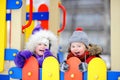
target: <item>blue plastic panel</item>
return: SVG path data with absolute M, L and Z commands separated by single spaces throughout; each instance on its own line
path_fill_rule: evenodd
M 32 20 L 48 20 L 49 18 L 49 13 L 47 12 L 33 12 L 33 16 Z M 26 20 L 29 20 L 29 13 L 26 13 Z
M 7 13 L 6 16 L 6 21 L 10 21 L 11 19 L 11 13 Z
M 42 68 L 39 68 L 39 74 L 40 72 L 39 76 L 39 80 L 42 80 Z
M 87 71 L 86 71 L 84 72 L 83 73 L 83 80 L 87 80 Z
M 11 67 L 13 68 L 10 68 L 8 72 L 10 77 L 16 79 L 22 79 L 22 68 L 15 67 Z
M 62 63 L 64 60 L 64 53 L 62 52 L 62 48 L 60 46 L 57 54 L 57 56 L 59 63 Z
M 0 74 L 0 80 L 10 80 L 10 79 L 9 75 L 6 75 Z
M 33 12 L 33 16 L 32 20 L 48 20 L 49 18 L 49 13 L 47 12 Z M 6 19 L 7 21 L 11 21 L 11 14 L 9 13 L 6 14 Z M 26 20 L 29 20 L 29 13 L 26 13 Z
M 17 9 L 21 8 L 22 4 L 22 0 L 7 0 L 7 9 Z
M 118 77 L 120 77 L 120 70 L 119 72 L 117 71 L 108 71 L 107 74 L 107 80 L 118 80 Z
M 5 60 L 14 60 L 15 56 L 16 53 L 17 55 L 18 50 L 14 49 L 5 49 Z
M 108 71 L 107 74 L 107 80 L 118 80 L 118 77 L 120 77 L 120 70 L 119 72 L 117 71 Z M 84 79 L 82 80 L 87 80 L 87 71 L 85 72 L 83 72 L 83 77 Z
M 60 80 L 64 80 L 64 72 L 60 71 Z

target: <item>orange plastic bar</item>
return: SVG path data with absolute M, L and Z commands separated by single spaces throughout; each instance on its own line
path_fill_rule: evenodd
M 63 22 L 61 29 L 58 30 L 58 33 L 62 32 L 65 28 L 66 24 L 66 10 L 64 6 L 60 3 L 58 4 L 59 8 L 61 8 L 63 12 L 63 20 L 62 24 Z
M 31 24 L 32 22 L 32 18 L 33 6 L 33 0 L 30 0 L 30 6 L 29 10 L 30 14 L 29 16 L 29 20 L 27 24 L 22 26 L 22 32 L 24 32 L 24 29 L 28 28 Z

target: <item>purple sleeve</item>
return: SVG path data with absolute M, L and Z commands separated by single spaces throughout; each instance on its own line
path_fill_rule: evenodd
M 28 50 L 24 50 L 20 52 L 20 55 L 24 57 L 26 59 L 27 59 L 31 57 L 33 53 Z
M 27 50 L 22 50 L 24 51 L 20 51 L 16 56 L 14 60 L 15 63 L 17 67 L 23 68 L 22 67 L 24 66 L 25 62 L 25 60 L 32 56 L 32 53 L 31 52 Z
M 45 57 L 52 56 L 53 56 L 53 55 L 48 48 L 47 50 L 46 48 L 44 55 Z

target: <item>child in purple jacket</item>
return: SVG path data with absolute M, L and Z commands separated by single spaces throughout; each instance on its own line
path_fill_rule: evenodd
M 17 67 L 18 67 L 22 68 L 24 65 L 26 60 L 32 56 L 34 56 L 38 61 L 39 67 L 42 68 L 42 64 L 45 58 L 49 56 L 56 56 L 57 50 L 57 38 L 51 31 L 45 30 L 38 30 L 40 29 L 36 27 L 33 31 L 33 32 L 28 41 L 24 50 L 20 51 L 16 56 L 14 60 L 15 63 Z M 50 51 L 51 49 L 51 53 Z

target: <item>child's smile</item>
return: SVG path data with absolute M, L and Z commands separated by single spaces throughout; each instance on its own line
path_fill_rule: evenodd
M 40 50 L 42 49 L 38 50 L 42 53 L 44 53 L 45 50 Z
M 79 55 L 81 53 L 79 52 L 75 52 L 76 55 Z

